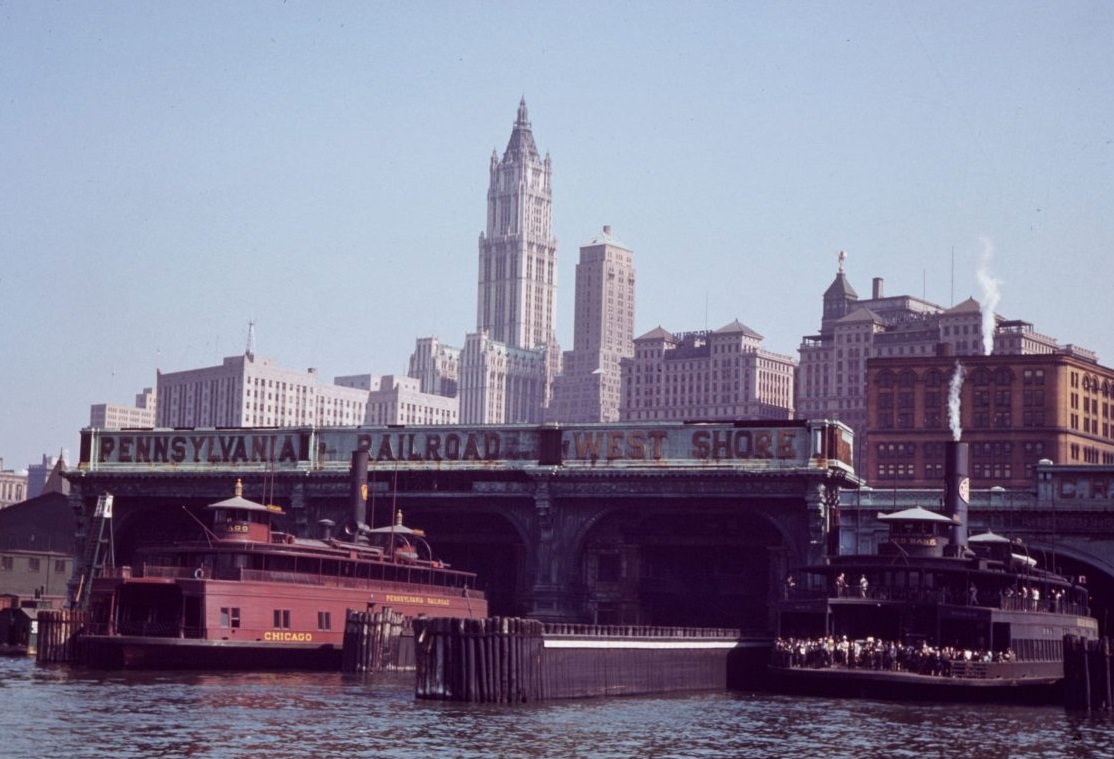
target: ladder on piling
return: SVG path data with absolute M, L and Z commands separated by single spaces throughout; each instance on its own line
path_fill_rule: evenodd
M 114 563 L 113 532 L 111 528 L 113 497 L 109 492 L 99 496 L 92 520 L 87 530 L 82 560 L 76 568 L 78 573 L 70 607 L 74 609 L 87 609 L 92 580 L 99 575 L 107 557 L 110 563 Z M 103 551 L 107 544 L 108 551 Z

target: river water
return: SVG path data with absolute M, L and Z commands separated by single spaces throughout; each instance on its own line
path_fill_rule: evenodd
M 412 675 L 368 677 L 325 673 L 105 673 L 59 666 L 40 667 L 27 658 L 0 658 L 0 757 L 120 758 L 127 757 L 388 757 L 770 757 L 804 759 L 815 757 L 965 757 L 1039 757 L 1043 759 L 1114 757 L 1114 719 L 1069 713 L 1058 707 L 976 706 L 795 698 L 764 694 L 718 692 L 679 696 L 566 701 L 512 706 L 464 705 L 414 700 Z

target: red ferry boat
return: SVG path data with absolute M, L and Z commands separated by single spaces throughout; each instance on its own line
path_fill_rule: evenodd
M 475 573 L 456 570 L 434 558 L 422 532 L 403 525 L 400 512 L 393 525 L 370 530 L 357 516 L 345 526 L 351 540 L 341 540 L 326 533 L 319 539 L 300 538 L 273 528 L 271 519 L 283 510 L 244 499 L 239 481 L 233 498 L 208 505 L 213 521 L 198 540 L 141 548 L 133 565 L 104 569 L 92 579 L 89 596 L 91 625 L 81 637 L 84 660 L 91 665 L 110 668 L 340 669 L 346 612 L 388 608 L 407 616 L 485 618 L 489 612 L 484 594 L 475 589 Z

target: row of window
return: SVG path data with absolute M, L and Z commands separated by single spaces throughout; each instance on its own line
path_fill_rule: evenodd
M 26 557 L 26 567 L 27 571 L 36 573 L 42 571 L 43 564 L 41 559 L 36 557 Z M 0 570 L 5 571 L 15 571 L 16 565 L 15 557 L 11 556 L 0 556 Z M 56 573 L 64 574 L 68 571 L 67 567 L 67 563 L 65 559 L 54 559 L 53 571 Z
M 916 480 L 916 471 L 915 464 L 909 461 L 899 462 L 890 462 L 878 461 L 876 468 L 876 475 L 878 479 L 887 480 Z M 971 470 L 971 476 L 977 480 L 1009 480 L 1013 478 L 1012 464 L 1005 462 L 973 463 Z M 944 477 L 943 463 L 926 462 L 923 468 L 923 478 L 927 480 L 936 481 Z M 1026 465 L 1026 473 L 1031 471 L 1033 465 Z
M 1011 457 L 1014 451 L 1014 441 L 987 441 L 968 444 L 973 459 Z M 908 457 L 915 455 L 918 445 L 911 442 L 887 442 L 875 444 L 875 451 L 878 459 Z M 943 460 L 946 450 L 946 444 L 942 442 L 926 442 L 919 445 L 925 459 Z M 1044 441 L 1026 441 L 1018 444 L 1027 456 L 1035 455 L 1041 457 L 1044 453 Z
M 241 627 L 241 612 L 239 607 L 220 607 L 220 628 L 233 629 Z M 272 623 L 273 629 L 287 630 L 292 629 L 292 620 L 291 609 L 274 609 Z M 331 611 L 317 611 L 317 629 L 323 631 L 331 630 Z

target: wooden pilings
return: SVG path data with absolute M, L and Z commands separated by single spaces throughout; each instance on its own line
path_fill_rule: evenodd
M 39 663 L 71 663 L 80 661 L 81 655 L 79 635 L 90 621 L 89 611 L 68 609 L 42 610 L 37 614 L 38 630 L 38 646 L 35 659 Z
M 388 606 L 376 612 L 360 612 L 348 610 L 346 620 L 341 663 L 341 669 L 345 672 L 376 672 L 396 670 L 413 667 L 412 656 L 404 642 L 410 637 L 403 613 L 392 611 Z
M 542 689 L 540 671 L 543 624 L 535 620 L 501 617 L 483 619 L 414 619 L 416 672 L 416 694 L 418 698 L 472 702 L 509 703 L 540 700 Z
M 499 617 L 478 620 L 440 619 L 415 620 L 416 694 L 418 698 L 471 702 L 510 703 L 550 699 L 675 692 L 726 688 L 731 661 L 740 643 L 740 631 L 693 628 L 578 625 L 557 624 L 546 625 L 536 620 Z
M 1114 679 L 1112 647 L 1111 640 L 1106 637 L 1091 641 L 1067 634 L 1064 638 L 1064 703 L 1066 708 L 1084 710 L 1110 710 L 1114 704 Z

